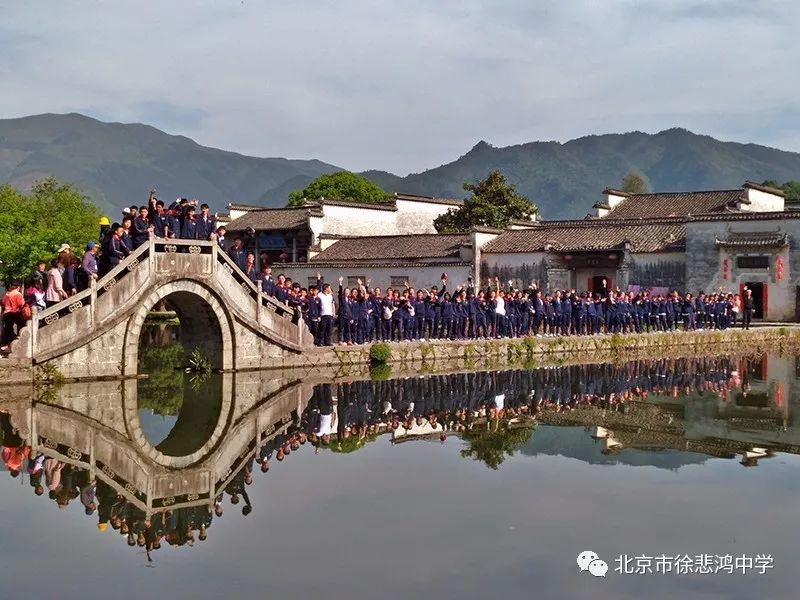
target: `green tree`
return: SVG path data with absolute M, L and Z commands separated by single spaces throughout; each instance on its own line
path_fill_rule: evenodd
M 511 457 L 518 448 L 527 443 L 534 431 L 534 427 L 527 424 L 523 426 L 512 428 L 504 421 L 494 423 L 490 422 L 484 427 L 477 427 L 464 431 L 463 438 L 469 445 L 460 451 L 462 457 L 480 461 L 495 471 L 507 456 Z
M 622 191 L 623 191 L 633 194 L 640 194 L 649 193 L 650 189 L 649 183 L 646 177 L 638 171 L 634 170 L 630 170 L 622 179 Z
M 782 184 L 779 183 L 773 180 L 765 180 L 762 185 L 779 189 L 785 192 L 786 200 L 795 201 L 800 201 L 800 181 L 790 180 Z
M 508 183 L 501 171 L 495 170 L 490 172 L 485 180 L 474 183 L 465 183 L 463 189 L 472 193 L 471 197 L 467 198 L 461 207 L 449 210 L 435 219 L 434 225 L 439 233 L 467 232 L 474 226 L 487 226 L 502 229 L 508 227 L 513 219 L 521 219 L 526 220 L 538 212 L 537 207 L 526 197 L 518 193 L 514 185 Z
M 358 202 L 373 203 L 385 202 L 390 196 L 376 184 L 361 176 L 348 171 L 341 171 L 333 173 L 321 175 L 301 190 L 294 190 L 289 194 L 288 207 L 297 207 L 302 206 L 304 200 L 314 201 L 323 198 L 331 199 L 350 200 Z
M 87 242 L 97 236 L 99 212 L 87 197 L 69 185 L 61 183 L 52 177 L 35 183 L 29 195 L 21 192 L 8 185 L 0 185 L 0 275 L 5 282 L 15 279 L 23 279 L 30 274 L 37 260 L 53 258 L 61 243 L 69 243 L 74 250 L 79 252 Z

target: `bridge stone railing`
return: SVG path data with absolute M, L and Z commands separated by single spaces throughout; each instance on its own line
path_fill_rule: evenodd
M 81 348 L 101 334 L 110 336 L 101 346 L 115 347 L 123 345 L 121 338 L 125 335 L 127 322 L 151 290 L 185 278 L 200 281 L 215 292 L 226 310 L 250 332 L 292 352 L 298 353 L 312 344 L 310 333 L 295 309 L 261 292 L 260 282 L 253 283 L 214 242 L 151 238 L 105 276 L 91 283 L 89 288 L 33 316 L 11 347 L 12 357 L 19 359 L 30 359 L 39 363 Z

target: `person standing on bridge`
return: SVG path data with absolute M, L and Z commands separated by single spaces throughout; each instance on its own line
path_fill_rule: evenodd
M 24 325 L 24 319 L 22 313 L 23 307 L 25 303 L 23 296 L 20 290 L 21 286 L 19 282 L 12 282 L 5 293 L 2 298 L 2 346 L 4 351 L 10 342 L 14 340 L 19 331 Z
M 48 283 L 45 296 L 46 305 L 48 308 L 69 297 L 63 287 L 63 280 L 61 271 L 59 267 L 59 259 L 55 258 L 51 263 L 51 267 L 47 272 Z
M 213 232 L 214 234 L 214 222 L 213 217 L 210 216 L 209 211 L 209 205 L 204 203 L 200 206 L 201 212 L 200 216 L 197 221 L 198 235 L 197 239 L 204 240 L 210 240 Z
M 199 231 L 198 223 L 195 217 L 195 210 L 193 206 L 189 206 L 186 210 L 184 221 L 181 230 L 181 239 L 188 240 L 196 240 L 201 239 L 198 237 Z
M 86 249 L 81 262 L 81 266 L 78 278 L 78 285 L 79 291 L 86 289 L 91 285 L 91 281 L 97 280 L 98 272 L 97 252 L 98 248 L 94 241 L 89 241 L 86 246 Z
M 148 240 L 150 232 L 153 230 L 149 218 L 149 209 L 146 205 L 139 208 L 139 213 L 133 223 L 133 250 L 144 244 Z
M 103 254 L 107 263 L 105 266 L 107 272 L 113 270 L 129 253 L 128 249 L 125 245 L 122 239 L 123 231 L 123 227 L 118 223 L 114 223 L 112 227 L 112 234 L 105 249 Z

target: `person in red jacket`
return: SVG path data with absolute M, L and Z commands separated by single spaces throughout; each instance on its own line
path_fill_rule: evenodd
M 0 302 L 2 305 L 2 340 L 0 343 L 3 351 L 7 349 L 8 344 L 15 339 L 19 331 L 24 325 L 24 319 L 22 314 L 22 310 L 25 303 L 24 298 L 20 290 L 21 286 L 19 282 L 13 282 L 9 287 L 3 296 Z

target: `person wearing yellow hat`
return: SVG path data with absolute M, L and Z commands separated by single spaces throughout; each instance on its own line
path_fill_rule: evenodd
M 101 244 L 104 240 L 106 235 L 110 228 L 110 222 L 108 216 L 102 215 L 99 220 L 99 226 L 100 230 L 99 237 Z

